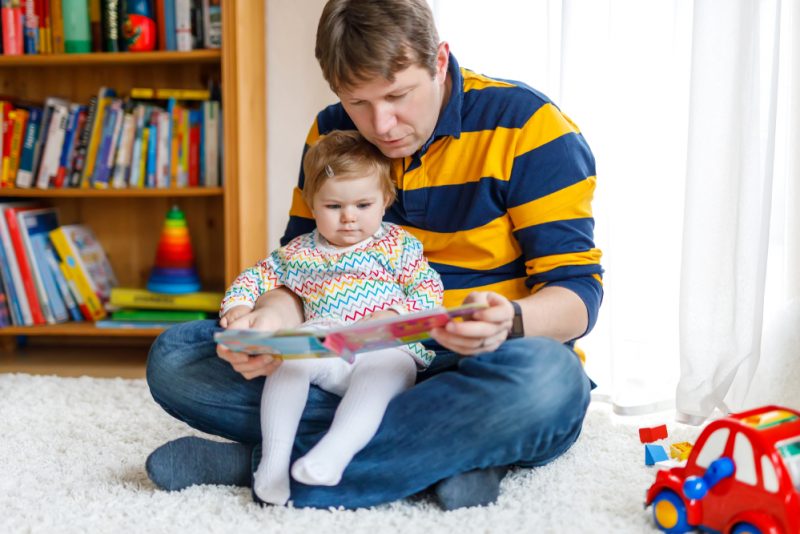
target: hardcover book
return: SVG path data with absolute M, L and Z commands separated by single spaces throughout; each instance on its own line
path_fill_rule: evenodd
M 217 312 L 224 295 L 216 292 L 200 292 L 185 294 L 168 294 L 154 293 L 144 289 L 115 287 L 111 291 L 110 302 L 112 306 L 127 308 L 174 310 L 185 310 Z
M 284 359 L 292 359 L 339 356 L 352 363 L 355 354 L 403 345 L 429 339 L 431 330 L 445 326 L 449 321 L 469 319 L 472 314 L 486 306 L 479 304 L 466 304 L 455 308 L 438 308 L 382 319 L 363 321 L 330 329 L 302 328 L 269 332 L 250 330 L 224 330 L 213 335 L 216 342 L 234 351 L 252 354 L 268 353 L 278 355 Z

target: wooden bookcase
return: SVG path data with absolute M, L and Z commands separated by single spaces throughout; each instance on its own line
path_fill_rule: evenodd
M 265 1 L 229 0 L 223 2 L 223 44 L 221 50 L 197 50 L 189 52 L 107 53 L 15 56 L 0 56 L 0 96 L 42 103 L 47 96 L 60 96 L 71 101 L 87 103 L 100 86 L 110 86 L 123 96 L 133 87 L 206 88 L 210 79 L 221 85 L 223 117 L 223 187 L 193 188 L 109 190 L 79 189 L 46 190 L 5 188 L 0 190 L 0 196 L 6 198 L 36 198 L 59 208 L 61 224 L 82 222 L 91 226 L 105 249 L 121 285 L 127 287 L 144 287 L 152 265 L 165 214 L 171 205 L 178 204 L 186 214 L 203 291 L 222 291 L 244 267 L 264 256 L 267 244 L 266 211 L 266 95 Z M 0 340 L 7 350 L 15 346 L 15 336 L 59 336 L 68 344 L 91 338 L 93 343 L 104 337 L 152 338 L 159 333 L 159 329 L 98 329 L 90 322 L 41 326 L 0 328 Z

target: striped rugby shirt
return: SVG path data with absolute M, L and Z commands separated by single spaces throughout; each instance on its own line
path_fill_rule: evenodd
M 243 305 L 253 309 L 259 296 L 277 287 L 286 287 L 302 299 L 306 322 L 326 324 L 349 324 L 365 318 L 378 311 L 392 309 L 402 314 L 436 308 L 442 301 L 442 285 L 439 274 L 429 266 L 424 256 L 421 243 L 399 226 L 384 222 L 376 234 L 364 241 L 348 247 L 332 247 L 316 230 L 299 236 L 271 253 L 268 257 L 242 272 L 227 290 L 221 305 L 221 316 L 233 307 Z M 429 365 L 435 354 L 417 342 L 405 346 L 410 355 L 423 367 Z
M 494 291 L 510 299 L 522 298 L 546 285 L 569 288 L 584 301 L 588 314 L 587 333 L 595 324 L 602 297 L 601 251 L 594 246 L 591 202 L 596 182 L 594 158 L 580 130 L 547 97 L 522 83 L 489 78 L 460 67 L 452 54 L 448 68 L 453 90 L 431 137 L 414 155 L 393 161 L 393 176 L 398 189 L 397 201 L 387 210 L 385 220 L 402 226 L 420 240 L 431 266 L 441 275 L 445 290 L 444 303 L 448 307 L 460 304 L 469 292 L 477 290 Z M 304 151 L 327 131 L 356 129 L 340 102 L 321 110 L 309 132 Z M 315 228 L 311 213 L 300 193 L 304 179 L 302 168 L 298 185 L 294 190 L 290 218 L 282 243 Z

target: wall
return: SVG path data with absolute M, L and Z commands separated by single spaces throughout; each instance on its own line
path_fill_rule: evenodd
M 276 247 L 287 223 L 292 190 L 297 180 L 303 144 L 310 126 L 317 112 L 327 105 L 338 101 L 322 77 L 314 52 L 316 28 L 325 0 L 267 0 L 267 119 L 268 131 L 267 154 L 267 170 L 269 178 L 267 190 L 268 228 L 268 249 Z

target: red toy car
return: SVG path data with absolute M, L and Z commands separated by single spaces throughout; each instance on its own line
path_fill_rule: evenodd
M 703 431 L 695 443 L 685 466 L 658 471 L 654 484 L 647 491 L 645 506 L 653 505 L 653 517 L 658 528 L 668 533 L 682 533 L 697 529 L 728 534 L 800 534 L 800 412 L 779 406 L 766 406 L 711 422 Z

